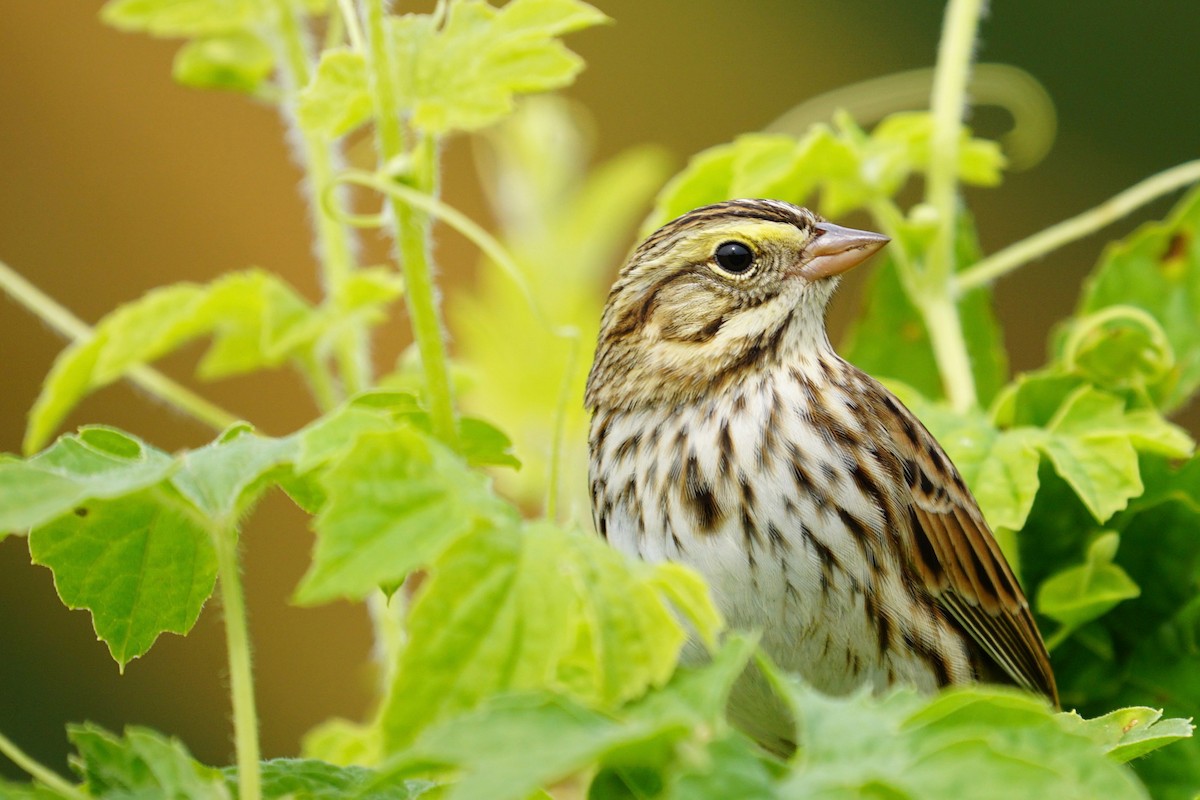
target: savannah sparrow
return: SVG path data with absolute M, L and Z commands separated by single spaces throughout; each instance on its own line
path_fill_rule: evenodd
M 843 273 L 882 248 L 888 238 L 831 224 L 804 208 L 772 200 L 739 200 L 696 209 L 661 228 L 638 247 L 620 273 L 608 299 L 585 399 L 590 411 L 590 485 L 596 529 L 615 547 L 651 561 L 681 561 L 705 575 L 720 609 L 733 627 L 761 630 L 762 644 L 775 661 L 827 693 L 844 694 L 864 685 L 880 690 L 898 682 L 926 690 L 979 680 L 1005 681 L 1042 693 L 1057 703 L 1056 687 L 1044 645 L 1021 589 L 962 478 L 932 435 L 891 392 L 834 353 L 825 331 L 824 310 Z M 751 670 L 734 689 L 730 716 L 749 733 L 773 749 L 787 749 L 791 724 L 760 676 Z

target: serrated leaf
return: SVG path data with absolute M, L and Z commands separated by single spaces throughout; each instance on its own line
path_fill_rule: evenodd
M 56 589 L 64 604 L 73 609 L 86 608 L 92 613 L 94 628 L 121 667 L 146 652 L 162 632 L 186 634 L 195 623 L 204 604 L 213 591 L 216 573 L 216 559 L 208 529 L 191 505 L 166 487 L 152 487 L 111 499 L 89 501 L 78 510 L 30 531 L 29 546 L 32 560 L 53 570 Z
M 820 209 L 826 216 L 838 217 L 869 203 L 872 199 L 893 197 L 913 173 L 923 170 L 929 159 L 932 125 L 929 113 L 901 112 L 883 119 L 870 134 L 864 133 L 846 114 L 838 115 L 834 126 L 814 125 L 800 138 L 776 134 L 749 134 L 697 154 L 685 169 L 664 187 L 645 229 L 645 233 L 696 207 L 739 197 L 769 197 L 807 206 L 814 191 L 821 190 Z M 1004 159 L 996 143 L 971 137 L 965 128 L 960 153 L 959 176 L 964 182 L 985 185 L 998 184 Z
M 490 491 L 486 478 L 470 470 L 462 460 L 438 442 L 410 427 L 359 436 L 345 456 L 331 466 L 321 481 L 329 499 L 315 522 L 317 541 L 312 564 L 296 591 L 296 601 L 307 604 L 327 601 L 337 597 L 363 598 L 382 584 L 398 582 L 410 572 L 428 564 L 457 539 L 476 527 L 511 518 L 513 512 Z
M 657 586 L 663 580 L 681 581 L 629 560 L 593 537 L 561 531 L 548 525 L 487 529 L 462 539 L 437 561 L 410 614 L 409 634 L 381 720 L 387 746 L 392 749 L 410 741 L 428 725 L 476 705 L 489 694 L 515 690 L 550 688 L 565 692 L 590 706 L 610 708 L 641 694 L 650 686 L 664 683 L 672 671 L 686 635 Z
M 27 453 L 38 449 L 81 397 L 116 380 L 133 367 L 160 358 L 193 338 L 216 331 L 222 332 L 206 360 L 210 372 L 230 374 L 230 360 L 244 367 L 248 361 L 262 362 L 270 343 L 278 340 L 304 314 L 302 301 L 275 276 L 258 271 L 232 274 L 207 286 L 183 283 L 156 289 L 106 315 L 96 326 L 91 338 L 70 345 L 58 356 L 29 415 L 25 444 Z
M 255 34 L 246 30 L 194 40 L 184 45 L 176 54 L 171 74 L 178 83 L 195 88 L 228 90 L 252 94 L 270 75 L 274 67 L 275 58 L 270 46 Z
M 1195 323 L 1200 317 L 1200 190 L 1193 190 L 1180 201 L 1166 221 L 1145 224 L 1121 242 L 1110 244 L 1086 285 L 1078 311 L 1080 315 L 1119 305 L 1141 308 L 1155 319 L 1169 342 L 1175 358 L 1173 368 L 1149 387 L 1164 412 L 1176 409 L 1185 403 L 1200 385 L 1200 326 Z
M 1047 435 L 1040 438 L 1039 447 L 1054 465 L 1055 469 L 1072 487 L 1100 523 L 1105 521 L 1143 491 L 1135 444 L 1141 449 L 1180 457 L 1190 455 L 1193 445 L 1186 433 L 1152 413 L 1126 412 L 1124 400 L 1086 385 L 1069 394 L 1047 427 Z
M 1195 728 L 1188 719 L 1162 719 L 1162 710 L 1143 707 L 1129 707 L 1116 710 L 1097 718 L 1084 719 L 1075 713 L 1064 714 L 1061 720 L 1068 725 L 1078 725 L 1081 730 L 1105 747 L 1111 759 L 1124 763 L 1178 740 L 1192 737 Z
M 447 790 L 447 797 L 456 800 L 524 800 L 542 787 L 597 764 L 623 771 L 635 763 L 661 770 L 670 766 L 685 741 L 694 747 L 726 729 L 720 715 L 731 686 L 746 665 L 754 643 L 734 637 L 704 669 L 682 670 L 668 686 L 614 714 L 599 713 L 563 697 L 544 692 L 498 695 L 474 710 L 433 726 L 410 748 L 398 754 L 385 774 L 390 778 L 400 777 L 411 771 L 454 771 L 462 778 Z
M 68 736 L 79 755 L 69 758 L 71 766 L 82 779 L 89 792 L 98 797 L 125 798 L 171 798 L 175 800 L 227 800 L 230 796 L 220 772 L 197 762 L 181 742 L 143 727 L 128 726 L 121 739 L 93 724 L 68 725 Z
M 983 686 L 951 690 L 929 699 L 902 691 L 876 700 L 863 692 L 847 698 L 828 698 L 792 680 L 784 683 L 799 714 L 799 758 L 780 795 L 790 797 L 825 798 L 858 796 L 965 800 L 1008 797 L 1145 798 L 1144 791 L 1130 772 L 1108 759 L 1092 738 L 1058 722 L 1043 701 L 1008 690 Z
M 115 498 L 158 484 L 167 478 L 175 467 L 168 455 L 114 429 L 93 427 L 81 429 L 79 434 L 63 436 L 50 448 L 26 461 L 0 457 L 0 532 L 22 532 L 33 526 L 47 523 L 80 507 L 89 500 Z
M 261 6 L 254 0 L 109 0 L 100 13 L 104 22 L 125 32 L 143 32 L 162 37 L 191 37 L 225 33 L 247 28 L 262 15 Z
M 303 127 L 333 136 L 341 136 L 359 127 L 371 117 L 373 107 L 368 89 L 365 59 L 361 53 L 344 48 L 334 48 L 322 52 L 314 77 L 298 96 L 297 114 Z
M 1109 532 L 1097 538 L 1089 548 L 1086 561 L 1082 564 L 1059 572 L 1043 582 L 1037 591 L 1037 611 L 1056 620 L 1066 628 L 1072 630 L 1105 614 L 1122 601 L 1140 595 L 1140 588 L 1119 565 L 1112 563 L 1119 537 L 1117 533 Z
M 417 127 L 436 134 L 454 130 L 473 130 L 490 125 L 511 111 L 515 94 L 544 91 L 569 85 L 584 63 L 555 37 L 607 21 L 607 16 L 580 0 L 513 0 L 499 10 L 480 0 L 464 0 L 451 4 L 443 25 L 435 30 L 430 17 L 411 15 L 387 20 L 398 73 L 399 92 Z

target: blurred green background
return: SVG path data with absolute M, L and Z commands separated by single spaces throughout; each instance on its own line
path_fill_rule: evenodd
M 97 22 L 98 2 L 0 0 L 0 257 L 88 321 L 157 285 L 183 279 L 202 281 L 254 263 L 278 272 L 314 299 L 318 292 L 304 209 L 274 111 L 233 96 L 184 90 L 169 79 L 175 43 L 119 34 Z M 598 158 L 642 142 L 661 143 L 678 159 L 762 126 L 809 97 L 886 73 L 933 65 L 941 21 L 941 3 L 762 1 L 614 0 L 598 3 L 617 25 L 570 37 L 590 66 L 569 94 L 593 111 Z M 1001 190 L 970 193 L 986 252 L 1097 203 L 1151 173 L 1200 155 L 1200 93 L 1194 44 L 1200 36 L 1200 11 L 1188 3 L 1146 5 L 1108 0 L 1085 3 L 995 2 L 978 48 L 981 61 L 1013 63 L 1039 78 L 1055 102 L 1060 132 L 1047 159 L 1030 171 L 1011 175 Z M 227 764 L 232 758 L 222 633 L 212 604 L 187 640 L 168 635 L 121 677 L 83 612 L 66 611 L 56 600 L 49 571 L 29 565 L 24 539 L 11 537 L 0 543 L 0 729 L 40 760 L 64 767 L 66 722 L 89 719 L 114 729 L 132 723 L 149 725 L 183 738 L 202 761 Z M 295 755 L 301 733 L 331 715 L 362 716 L 371 696 L 369 627 L 361 607 L 294 608 L 286 602 L 307 562 L 311 539 L 304 516 L 277 495 L 266 500 L 245 531 L 246 568 L 265 756 Z M 996 292 L 1017 370 L 1041 364 L 1047 330 L 1069 309 L 1104 240 L 1133 228 L 1134 219 L 1011 276 Z M 0 303 L 0 450 L 15 452 L 40 381 L 63 343 L 31 315 L 7 300 Z M 287 372 L 205 386 L 205 394 L 277 435 L 294 429 L 315 415 L 298 380 Z M 86 401 L 70 423 L 105 422 L 130 430 L 167 449 L 200 444 L 210 433 L 121 385 Z M 447 199 L 475 217 L 487 217 L 466 141 L 458 140 L 445 151 Z M 471 280 L 478 257 L 453 236 L 446 236 L 437 253 L 448 288 Z M 384 327 L 377 350 L 379 366 L 390 365 L 407 341 L 402 320 Z M 165 371 L 184 378 L 199 348 L 165 362 Z M 977 120 L 986 134 L 1005 130 L 1004 115 L 982 112 Z M 852 288 L 835 306 L 835 330 L 853 303 Z M 1172 201 L 1159 201 L 1136 219 L 1161 216 Z M 6 761 L 0 775 L 20 776 Z

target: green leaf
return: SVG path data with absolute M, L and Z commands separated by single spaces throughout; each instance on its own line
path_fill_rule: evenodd
M 583 66 L 583 61 L 554 37 L 608 21 L 606 16 L 581 0 L 514 0 L 497 10 L 481 0 L 463 0 L 450 4 L 443 26 L 434 29 L 431 17 L 412 15 L 388 19 L 401 96 L 405 107 L 412 111 L 414 126 L 435 134 L 453 130 L 477 130 L 512 112 L 514 95 L 560 88 L 571 83 Z
M 335 48 L 323 51 L 314 77 L 301 91 L 298 99 L 297 112 L 301 125 L 307 130 L 319 131 L 331 136 L 340 136 L 356 129 L 370 118 L 373 110 L 371 98 L 368 90 L 365 59 L 362 54 L 345 48 Z
M 231 33 L 197 39 L 184 45 L 176 54 L 171 75 L 178 83 L 195 88 L 228 90 L 252 94 L 271 74 L 275 61 L 274 54 L 269 45 L 256 35 L 245 30 Z
M 131 726 L 125 729 L 124 736 L 120 738 L 92 724 L 68 725 L 68 736 L 79 754 L 70 759 L 71 766 L 83 779 L 87 790 L 96 797 L 117 798 L 171 798 L 179 800 L 227 800 L 230 796 L 220 772 L 197 762 L 182 743 L 146 728 Z
M 1191 455 L 1193 444 L 1188 435 L 1153 412 L 1144 411 L 1126 412 L 1124 400 L 1086 385 L 1069 394 L 1047 427 L 1047 434 L 1039 442 L 1039 447 L 1054 465 L 1057 472 L 1069 483 L 1098 521 L 1104 522 L 1143 491 L 1136 448 L 1175 457 Z
M 32 530 L 28 539 L 32 560 L 53 570 L 56 589 L 64 604 L 73 609 L 85 608 L 92 612 L 94 629 L 121 667 L 146 652 L 162 632 L 185 634 L 191 629 L 214 586 L 217 566 L 208 528 L 192 506 L 166 487 L 152 487 L 112 499 L 90 501 L 76 511 Z
M 387 746 L 393 749 L 412 740 L 422 728 L 479 703 L 486 696 L 504 691 L 547 688 L 568 693 L 589 706 L 614 707 L 668 680 L 686 636 L 659 587 L 665 583 L 677 587 L 670 598 L 685 597 L 690 585 L 675 570 L 663 571 L 628 559 L 593 536 L 565 532 L 546 524 L 481 530 L 452 546 L 435 564 L 411 611 L 408 638 L 381 719 Z M 696 617 L 709 620 L 715 613 L 707 597 L 684 601 L 699 608 Z
M 1079 728 L 1105 747 L 1111 759 L 1123 763 L 1182 739 L 1190 738 L 1194 732 L 1194 727 L 1188 719 L 1161 719 L 1163 711 L 1144 707 L 1128 707 L 1113 711 L 1100 717 L 1085 720 L 1074 712 L 1064 715 L 1059 719 L 1066 724 L 1078 724 Z
M 275 275 L 256 270 L 232 274 L 206 286 L 184 283 L 155 289 L 137 300 L 118 307 L 97 324 L 91 338 L 70 345 L 58 356 L 30 413 L 24 445 L 27 453 L 38 449 L 78 401 L 91 392 L 118 379 L 135 366 L 157 359 L 199 336 L 215 332 L 216 340 L 200 367 L 201 373 L 212 377 L 231 374 L 268 363 L 279 364 L 291 353 L 293 342 L 288 338 L 310 315 L 302 299 Z
M 393 760 L 384 775 L 392 779 L 414 771 L 455 771 L 462 778 L 447 790 L 448 799 L 523 800 L 540 788 L 599 763 L 621 773 L 639 765 L 660 771 L 671 766 L 680 750 L 685 752 L 728 730 L 720 716 L 733 682 L 743 672 L 754 643 L 734 637 L 705 669 L 681 670 L 669 686 L 618 712 L 604 715 L 565 698 L 547 693 L 508 694 L 491 698 L 476 709 L 436 725 L 422 735 L 418 742 Z
M 817 123 L 799 138 L 776 134 L 749 134 L 699 153 L 660 193 L 655 210 L 645 226 L 645 233 L 696 207 L 739 197 L 770 197 L 801 205 L 809 205 L 812 192 L 821 190 L 820 211 L 833 218 L 869 204 L 873 200 L 893 197 L 913 174 L 926 168 L 931 147 L 932 119 L 928 113 L 899 112 L 882 120 L 868 136 L 845 114 L 837 115 L 834 128 Z M 996 143 L 971 137 L 964 129 L 958 175 L 965 183 L 996 185 L 1004 159 Z
M 329 498 L 315 524 L 317 539 L 313 563 L 297 590 L 296 601 L 307 604 L 323 602 L 338 597 L 362 598 L 382 584 L 398 582 L 411 571 L 428 564 L 457 539 L 476 527 L 510 518 L 513 512 L 492 493 L 485 478 L 469 469 L 461 459 L 438 442 L 416 430 L 408 427 L 359 436 L 345 456 L 331 466 L 321 482 Z
M 245 29 L 257 20 L 263 12 L 257 0 L 110 0 L 101 10 L 101 18 L 107 24 L 126 32 L 144 32 L 161 37 L 187 37 L 212 35 Z
M 301 753 L 304 758 L 318 760 L 342 766 L 359 765 L 375 766 L 380 759 L 380 745 L 378 731 L 376 727 L 335 717 L 324 721 L 305 733 L 301 741 Z
M 1072 630 L 1105 614 L 1122 601 L 1139 595 L 1141 590 L 1122 568 L 1113 562 L 1120 536 L 1113 531 L 1097 537 L 1089 548 L 1086 563 L 1059 572 L 1042 583 L 1038 589 L 1037 600 L 1038 611 L 1056 620 L 1068 630 Z
M 1075 726 L 1059 723 L 1043 701 L 1002 688 L 981 686 L 949 690 L 929 699 L 901 691 L 876 700 L 863 692 L 848 698 L 828 698 L 792 680 L 783 684 L 799 714 L 799 757 L 780 795 L 811 798 L 872 797 L 970 800 L 1001 797 L 1144 798 L 1144 792 L 1131 773 L 1104 756 L 1102 748 Z
M 165 480 L 175 467 L 170 457 L 132 437 L 110 428 L 90 427 L 81 429 L 80 434 L 63 436 L 49 449 L 26 461 L 0 455 L 0 531 L 11 532 L 24 531 L 33 526 L 47 523 L 82 506 L 89 500 L 115 498 L 155 485 Z
M 663 797 L 681 800 L 726 800 L 731 797 L 749 800 L 778 797 L 778 789 L 775 780 L 765 763 L 763 754 L 750 740 L 738 734 L 730 732 L 706 743 L 687 765 L 672 775 Z
M 293 798 L 308 800 L 344 800 L 348 798 L 360 798 L 364 800 L 410 800 L 424 795 L 435 785 L 427 781 L 414 780 L 393 782 L 389 785 L 377 786 L 377 774 L 372 770 L 357 766 L 337 766 L 317 760 L 280 758 L 261 762 L 262 797 L 266 800 L 289 800 Z M 230 793 L 237 792 L 237 770 L 231 767 L 224 770 Z
M 1195 323 L 1200 317 L 1200 188 L 1183 198 L 1166 221 L 1143 225 L 1123 241 L 1111 244 L 1106 250 L 1086 286 L 1077 312 L 1080 316 L 1115 306 L 1131 306 L 1144 310 L 1158 322 L 1174 354 L 1174 366 L 1149 387 L 1163 411 L 1170 411 L 1183 405 L 1200 386 L 1200 327 Z
M 264 479 L 276 468 L 288 463 L 294 457 L 295 445 L 294 440 L 265 438 L 245 431 L 233 436 L 223 436 L 206 446 L 179 456 L 180 468 L 172 477 L 172 482 L 179 491 L 210 519 L 232 520 L 249 505 L 264 486 Z

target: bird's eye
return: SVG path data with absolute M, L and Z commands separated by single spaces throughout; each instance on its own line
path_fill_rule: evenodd
M 720 245 L 715 252 L 715 259 L 717 264 L 723 271 L 733 274 L 743 274 L 750 269 L 754 261 L 754 253 L 746 244 L 736 241 L 729 241 Z

